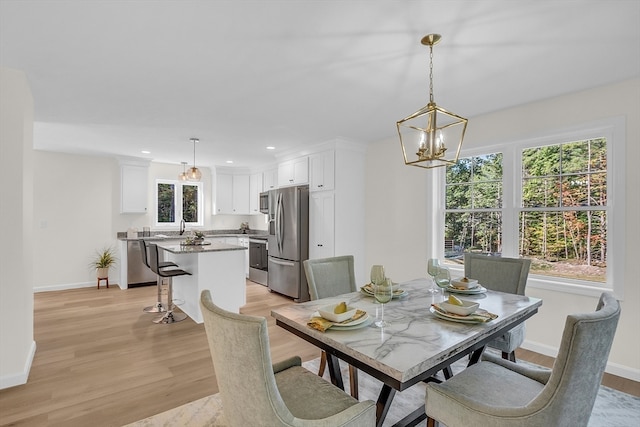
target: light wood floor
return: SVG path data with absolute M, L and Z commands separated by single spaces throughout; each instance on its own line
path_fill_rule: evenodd
M 174 325 L 157 325 L 150 321 L 157 315 L 144 313 L 141 309 L 155 300 L 155 287 L 132 288 L 125 291 L 113 286 L 108 289 L 89 288 L 34 294 L 34 332 L 37 350 L 27 384 L 0 391 L 0 426 L 121 426 L 217 392 L 216 382 L 203 327 L 188 319 Z M 289 299 L 268 292 L 265 287 L 247 282 L 247 305 L 242 309 L 243 313 L 263 316 L 268 319 L 273 360 L 279 360 L 297 353 L 305 361 L 319 356 L 318 349 L 276 326 L 269 313 L 272 308 L 292 303 Z M 605 374 L 604 384 L 640 397 L 640 383 Z M 553 359 L 527 351 L 519 351 L 518 357 L 550 367 Z

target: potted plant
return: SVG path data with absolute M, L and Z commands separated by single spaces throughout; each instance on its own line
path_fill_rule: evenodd
M 116 261 L 117 261 L 114 250 L 110 247 L 96 252 L 96 258 L 92 262 L 92 266 L 96 268 L 98 278 L 108 278 L 108 271 L 111 266 L 115 265 Z
M 199 231 L 195 231 L 194 245 L 195 244 L 202 244 L 204 241 L 204 233 Z

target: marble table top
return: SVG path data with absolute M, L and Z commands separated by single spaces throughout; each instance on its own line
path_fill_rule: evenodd
M 541 299 L 491 291 L 478 295 L 463 295 L 462 299 L 478 301 L 482 309 L 497 314 L 498 318 L 486 323 L 474 324 L 454 322 L 438 318 L 429 310 L 432 303 L 437 303 L 448 297 L 448 293 L 432 295 L 426 291 L 431 282 L 427 279 L 418 279 L 401 283 L 399 287 L 409 293 L 404 297 L 393 300 L 385 305 L 383 318 L 391 324 L 383 329 L 371 323 L 364 327 L 350 330 L 328 330 L 322 333 L 307 326 L 307 321 L 320 306 L 345 301 L 348 305 L 365 310 L 373 319 L 380 313 L 380 305 L 374 298 L 359 292 L 292 305 L 272 310 L 271 315 L 279 322 L 295 330 L 297 334 L 349 356 L 369 367 L 374 371 L 404 384 L 491 335 L 497 331 L 532 315 L 543 304 Z

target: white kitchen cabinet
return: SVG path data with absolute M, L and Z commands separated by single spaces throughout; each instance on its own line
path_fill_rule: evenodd
M 309 192 L 320 191 L 326 191 L 334 189 L 335 176 L 334 171 L 335 162 L 334 161 L 334 150 L 330 150 L 314 154 L 309 156 Z
M 216 193 L 214 198 L 216 206 L 215 211 L 216 214 L 229 214 L 233 213 L 233 175 L 227 174 L 216 174 Z
M 216 175 L 215 214 L 249 214 L 249 175 L 236 175 L 220 173 Z
M 120 213 L 147 213 L 148 188 L 148 166 L 121 164 L 121 206 Z
M 249 175 L 233 175 L 233 214 L 249 214 L 250 212 L 249 194 L 250 186 L 250 179 Z
M 263 182 L 262 191 L 267 191 L 275 189 L 278 187 L 278 169 L 274 168 L 263 172 Z
M 278 165 L 278 186 L 282 187 L 306 184 L 308 183 L 308 174 L 309 170 L 308 163 L 308 156 L 298 158 L 283 162 Z
M 262 184 L 263 176 L 259 173 L 250 175 L 249 180 L 249 208 L 250 214 L 260 214 L 260 194 L 263 190 L 262 189 L 263 185 Z
M 249 276 L 249 237 L 239 237 L 237 238 L 238 242 L 237 245 L 243 246 L 248 249 L 244 251 L 245 253 L 245 272 L 247 279 Z
M 335 226 L 334 193 L 330 191 L 311 193 L 309 199 L 309 259 L 333 257 L 335 252 L 334 241 Z

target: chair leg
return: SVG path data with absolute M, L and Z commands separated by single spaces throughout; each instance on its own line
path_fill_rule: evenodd
M 355 366 L 349 365 L 350 390 L 350 393 L 353 398 L 358 399 L 358 370 Z
M 152 313 L 161 313 L 166 311 L 164 304 L 162 302 L 162 278 L 159 276 L 157 276 L 157 299 L 155 304 L 151 306 L 146 307 L 142 310 L 145 312 Z
M 509 353 L 505 352 L 502 352 L 502 358 L 506 360 L 508 360 L 514 363 L 516 363 L 516 360 L 515 351 L 513 351 Z
M 170 324 L 174 323 L 179 322 L 186 319 L 187 315 L 183 313 L 173 313 L 174 304 L 173 306 L 172 285 L 172 279 L 170 276 L 168 279 L 167 302 L 167 310 L 165 314 L 157 319 L 153 320 L 154 323 L 163 324 Z
M 428 416 L 427 417 L 427 427 L 436 427 L 436 421 L 432 418 Z
M 325 351 L 323 351 L 322 350 L 321 355 L 319 366 L 318 376 L 322 377 L 324 374 L 325 369 L 327 362 L 327 356 Z

